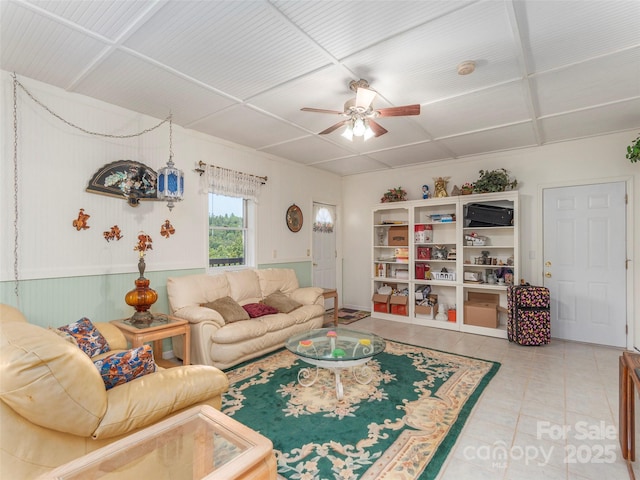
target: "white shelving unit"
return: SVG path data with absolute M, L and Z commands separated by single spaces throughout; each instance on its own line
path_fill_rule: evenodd
M 372 286 L 372 298 L 381 286 L 391 286 L 395 291 L 408 292 L 406 314 L 380 312 L 376 311 L 372 302 L 373 315 L 379 318 L 441 328 L 506 338 L 506 314 L 499 314 L 500 325 L 496 328 L 466 324 L 464 317 L 464 303 L 472 292 L 497 294 L 500 307 L 507 308 L 506 293 L 508 285 L 519 280 L 519 270 L 518 191 L 497 193 L 469 195 L 375 205 L 372 210 L 373 223 Z M 502 207 L 513 211 L 513 224 L 501 226 L 479 226 L 472 223 L 466 217 L 469 205 L 479 205 L 485 206 Z M 439 305 L 446 305 L 445 313 L 452 305 L 456 306 L 456 321 L 437 320 L 420 305 L 419 291 L 428 285 L 437 298 Z M 408 231 L 407 246 L 388 245 L 389 228 L 394 226 L 406 226 Z M 397 259 L 396 248 L 407 248 L 408 256 Z M 497 273 L 507 280 L 503 283 L 493 282 L 491 276 Z M 469 278 L 479 278 L 475 282 Z

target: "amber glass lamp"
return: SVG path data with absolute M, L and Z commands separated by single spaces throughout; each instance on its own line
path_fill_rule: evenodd
M 152 249 L 152 241 L 151 237 L 143 232 L 139 232 L 137 245 L 133 249 L 139 252 L 139 257 L 138 268 L 140 276 L 135 281 L 136 288 L 128 292 L 125 297 L 125 302 L 136 310 L 129 322 L 134 325 L 148 325 L 152 323 L 153 319 L 153 315 L 148 311 L 158 298 L 157 292 L 149 287 L 150 281 L 144 277 L 144 272 L 146 267 L 145 260 L 146 251 Z

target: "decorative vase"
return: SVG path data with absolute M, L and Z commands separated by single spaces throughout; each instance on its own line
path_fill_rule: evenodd
M 143 254 L 141 255 L 138 264 L 138 268 L 140 277 L 134 281 L 136 288 L 128 292 L 125 297 L 126 303 L 135 308 L 136 312 L 129 320 L 132 325 L 148 325 L 152 323 L 153 319 L 153 315 L 148 311 L 152 304 L 156 302 L 158 298 L 157 292 L 149 287 L 150 281 L 144 277 L 144 272 L 146 267 Z

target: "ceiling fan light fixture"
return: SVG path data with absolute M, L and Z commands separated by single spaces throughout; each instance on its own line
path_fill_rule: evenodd
M 351 125 L 352 124 L 348 124 L 345 130 L 341 135 L 342 136 L 348 140 L 351 141 L 353 141 L 353 129 Z
M 366 124 L 366 126 L 365 131 L 363 135 L 364 141 L 366 141 L 371 138 L 375 136 L 375 134 L 368 123 L 369 122 L 365 122 Z
M 364 135 L 366 130 L 366 126 L 363 118 L 361 117 L 356 117 L 353 123 L 353 135 L 359 137 L 360 137 Z

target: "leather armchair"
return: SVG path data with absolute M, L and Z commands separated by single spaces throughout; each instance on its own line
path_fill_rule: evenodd
M 34 478 L 52 469 L 194 405 L 207 404 L 219 409 L 221 404 L 221 394 L 228 389 L 228 380 L 225 374 L 215 367 L 194 365 L 163 369 L 107 390 L 97 369 L 90 358 L 77 347 L 50 330 L 28 323 L 20 311 L 7 305 L 0 304 L 0 474 L 0 478 Z M 95 323 L 97 327 L 107 340 L 113 353 L 127 349 L 126 339 L 116 327 L 107 323 Z

